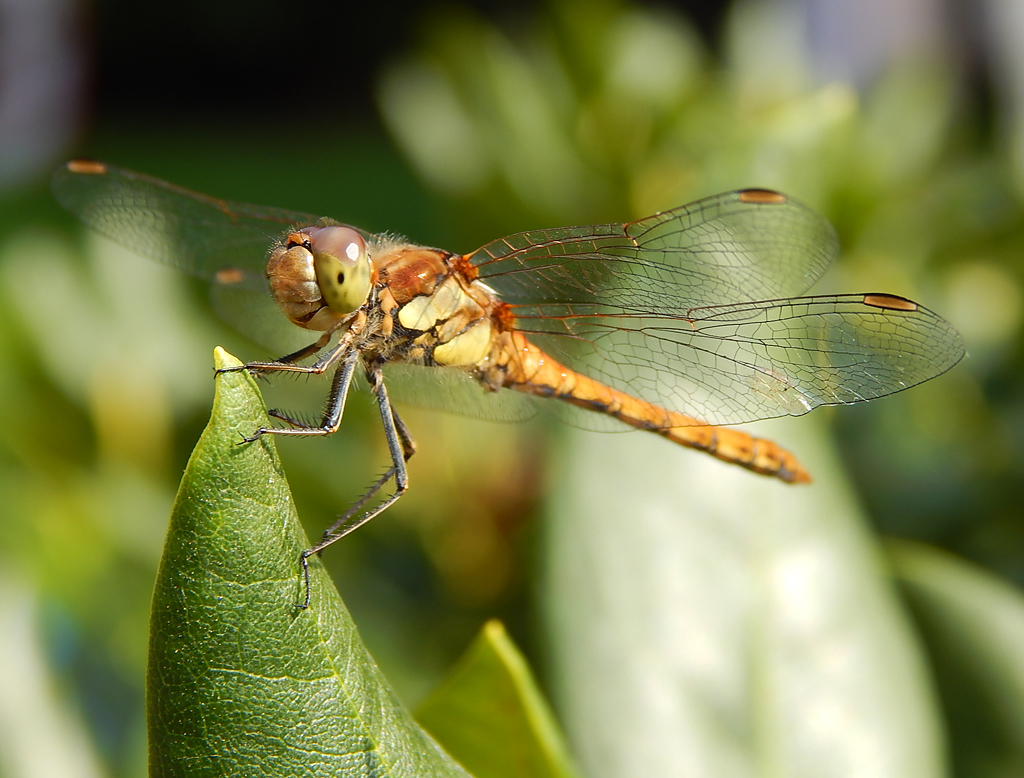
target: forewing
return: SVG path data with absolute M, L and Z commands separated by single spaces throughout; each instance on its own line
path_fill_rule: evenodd
M 238 280 L 233 283 L 213 283 L 210 290 L 211 302 L 219 317 L 236 330 L 268 350 L 274 358 L 294 352 L 316 340 L 320 333 L 300 328 L 289 322 L 271 295 L 265 278 L 255 278 L 255 274 L 250 274 L 243 280 Z
M 482 278 L 510 304 L 516 326 L 558 360 L 612 386 L 711 424 L 727 424 L 804 413 L 820 405 L 849 403 L 887 395 L 936 376 L 961 359 L 964 347 L 956 330 L 934 313 L 901 298 L 884 295 L 852 295 L 787 299 L 804 292 L 823 272 L 839 248 L 835 232 L 825 219 L 797 201 L 767 190 L 744 190 L 715 196 L 632 223 L 520 233 L 490 244 L 469 256 Z
M 211 281 L 227 269 L 263 276 L 268 248 L 291 226 L 314 224 L 318 216 L 281 209 L 236 203 L 199 194 L 142 174 L 99 163 L 74 161 L 58 169 L 53 176 L 53 190 L 58 201 L 95 231 L 134 251 Z
M 805 292 L 824 271 L 838 250 L 836 234 L 827 220 L 799 202 L 777 193 L 764 190 L 744 190 L 722 194 L 631 223 L 540 230 L 515 234 L 485 246 L 469 256 L 480 276 L 522 315 L 540 314 L 552 316 L 612 310 L 630 314 L 675 315 L 695 307 L 793 296 Z
M 809 297 L 698 308 L 674 318 L 615 315 L 576 316 L 563 322 L 568 335 L 533 333 L 532 338 L 551 355 L 601 381 L 709 424 L 732 424 L 787 415 L 801 415 L 818 406 L 854 403 L 898 392 L 945 372 L 962 358 L 965 346 L 954 328 L 935 313 L 908 300 L 883 293 Z M 525 320 L 522 328 L 529 333 L 531 321 Z
M 288 344 L 312 341 L 311 335 L 288 323 L 271 298 L 264 272 L 268 249 L 288 228 L 316 223 L 319 217 L 295 211 L 237 203 L 206 196 L 135 172 L 100 163 L 78 160 L 69 163 L 55 171 L 52 182 L 56 199 L 92 229 L 127 248 L 209 281 L 215 307 L 226 321 L 247 336 L 275 351 Z M 299 345 L 284 348 L 280 353 L 294 350 Z

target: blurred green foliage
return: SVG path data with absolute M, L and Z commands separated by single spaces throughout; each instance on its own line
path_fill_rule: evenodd
M 986 134 L 990 121 L 950 57 L 896 61 L 861 94 L 843 83 L 818 83 L 794 17 L 780 3 L 736 2 L 718 58 L 707 51 L 684 19 L 664 10 L 568 0 L 551 4 L 547 15 L 508 33 L 459 8 L 426 22 L 420 50 L 384 74 L 381 105 L 389 127 L 425 180 L 459 201 L 483 231 L 475 239 L 533 226 L 637 217 L 718 191 L 750 185 L 779 189 L 811 203 L 837 224 L 844 249 L 842 259 L 820 285 L 824 291 L 884 290 L 916 298 L 947 315 L 967 339 L 970 357 L 952 373 L 900 397 L 828 414 L 861 497 L 878 529 L 942 544 L 1024 583 L 1024 525 L 1019 498 L 1024 466 L 1020 389 L 1021 257 L 1024 229 L 1006 147 Z M 913 597 L 945 713 L 947 746 L 927 731 L 928 685 L 902 688 L 877 723 L 903 705 L 887 746 L 879 744 L 877 772 L 910 757 L 915 775 L 939 772 L 946 747 L 958 775 L 1014 775 L 1019 768 L 1020 661 L 982 635 L 951 652 L 941 636 L 961 630 L 961 611 L 920 593 Z M 617 560 L 595 519 L 603 506 L 615 502 L 613 486 L 567 531 L 552 516 L 550 615 L 554 685 L 585 768 L 606 775 L 626 774 L 624 745 L 616 751 L 615 717 L 592 712 L 643 693 L 589 692 L 610 666 L 600 652 L 578 650 L 624 630 L 623 613 L 585 596 L 573 576 L 589 575 L 593 586 Z M 860 579 L 878 645 L 900 641 L 890 660 L 914 676 L 913 645 L 882 626 L 892 616 L 866 578 Z M 714 749 L 713 725 L 703 740 L 688 731 L 685 751 L 708 767 L 717 759 L 750 758 L 762 767 L 757 746 Z M 928 564 L 916 592 L 950 590 L 962 578 L 955 564 Z M 981 609 L 988 634 L 1020 628 L 1020 594 L 1014 607 Z M 813 754 L 815 735 L 797 726 L 767 741 L 782 752 Z M 653 634 L 615 643 L 621 650 L 675 667 Z M 673 540 L 720 552 L 730 547 L 681 530 L 687 518 L 675 518 Z M 619 563 L 658 567 L 657 546 L 619 551 Z M 878 667 L 842 705 L 871 704 L 872 687 L 887 672 Z M 631 725 L 625 705 L 615 712 L 629 733 L 660 726 L 657 720 Z M 837 546 L 832 563 L 854 571 L 863 563 Z M 558 503 L 566 516 L 588 491 L 584 485 Z M 825 509 L 794 498 L 788 508 L 793 517 Z M 690 607 L 691 631 L 710 628 L 699 607 Z M 594 488 L 617 475 L 593 461 Z M 443 106 L 443 119 L 426 126 L 419 120 L 433 106 Z M 726 588 L 716 599 L 742 613 L 743 597 L 730 599 Z M 785 634 L 784 623 L 765 622 L 770 641 Z M 789 542 L 795 552 L 814 532 L 805 528 Z M 758 652 L 765 669 L 787 653 Z M 771 500 L 760 504 L 764 523 L 775 524 Z M 984 668 L 985 683 L 970 688 L 974 665 Z M 834 699 L 831 682 L 822 684 L 820 704 Z M 659 627 L 634 620 L 632 632 Z M 705 586 L 727 586 L 713 572 Z M 599 669 L 587 673 L 574 668 L 589 661 Z M 605 632 L 587 623 L 606 618 Z M 870 651 L 869 641 L 846 651 Z M 731 711 L 729 699 L 711 703 Z M 890 691 L 904 680 L 891 676 Z
M 1015 378 L 1021 371 L 1018 341 L 1022 312 L 1020 264 L 1024 222 L 1003 146 L 984 132 L 990 124 L 950 58 L 898 60 L 861 95 L 843 83 L 818 83 L 792 14 L 780 3 L 736 2 L 717 58 L 710 53 L 684 19 L 672 12 L 610 2 L 567 2 L 552 2 L 549 13 L 508 34 L 465 10 L 452 9 L 426 20 L 420 51 L 384 73 L 381 106 L 390 129 L 424 179 L 462 204 L 475 242 L 526 227 L 639 217 L 718 191 L 750 186 L 778 189 L 804 200 L 828 216 L 841 233 L 842 258 L 814 291 L 884 290 L 918 299 L 949 318 L 966 337 L 970 357 L 951 374 L 894 400 L 832 412 L 848 464 L 879 528 L 946 544 L 1024 583 L 1024 523 L 1017 512 L 1019 484 L 1024 481 L 1024 430 L 1014 421 L 1024 409 Z M 437 123 L 418 122 L 432 104 L 443 109 Z
M 1020 647 L 1024 632 L 1024 602 L 1019 589 L 958 558 L 922 544 L 905 541 L 891 541 L 888 548 L 893 569 L 920 628 L 936 674 L 950 741 L 953 774 L 967 776 L 1013 776 L 1024 772 L 1024 710 L 1019 703 L 1024 684 L 1024 668 L 1020 660 Z
M 382 115 L 423 184 L 376 134 L 327 124 L 302 132 L 246 128 L 100 126 L 82 152 L 219 196 L 325 213 L 374 231 L 392 229 L 421 242 L 465 251 L 513 230 L 638 217 L 725 189 L 754 186 L 780 189 L 813 205 L 837 224 L 845 250 L 819 290 L 883 290 L 919 299 L 948 317 L 964 334 L 971 356 L 947 376 L 906 394 L 868 405 L 825 412 L 866 512 L 882 531 L 936 543 L 1024 584 L 1024 525 L 1019 496 L 1024 477 L 1024 357 L 1019 342 L 1024 225 L 1004 146 L 990 136 L 991 118 L 949 59 L 898 61 L 861 94 L 845 84 L 820 84 L 790 20 L 765 3 L 737 3 L 719 52 L 711 52 L 679 14 L 631 4 L 563 0 L 505 30 L 456 6 L 426 15 L 418 47 L 381 76 Z M 7 199 L 0 210 L 0 399 L 8 412 L 0 434 L 0 632 L 21 637 L 0 659 L 3 695 L 20 703 L 0 711 L 0 770 L 15 775 L 142 775 L 145 756 L 142 695 L 149 600 L 163 532 L 178 478 L 207 414 L 213 385 L 207 355 L 217 341 L 247 357 L 266 356 L 206 316 L 201 292 L 173 274 L 79 233 L 51 204 L 43 183 Z M 546 437 L 536 426 L 492 425 L 413 411 L 407 415 L 422 451 L 411 463 L 412 491 L 385 517 L 338 546 L 325 558 L 373 654 L 406 700 L 423 698 L 486 616 L 501 615 L 533 656 L 540 642 L 529 602 L 526 523 L 543 497 Z M 314 536 L 382 467 L 387 455 L 371 407 L 351 402 L 342 435 L 281 448 L 300 512 Z M 952 736 L 957 775 L 1007 775 L 1020 757 L 1011 738 L 995 739 L 993 760 L 961 758 L 963 738 Z M 944 693 L 948 668 L 977 655 L 954 649 L 934 652 L 935 681 Z M 288 407 L 319 402 L 322 386 L 289 384 L 278 389 Z M 948 726 L 969 733 L 968 725 L 946 708 Z M 1015 624 L 1019 612 L 1008 605 L 997 618 Z M 933 565 L 934 582 L 957 574 Z
M 557 723 L 524 658 L 499 622 L 492 620 L 485 623 L 480 633 L 446 678 L 417 709 L 416 718 L 442 745 L 445 749 L 478 778 L 573 778 L 577 775 Z

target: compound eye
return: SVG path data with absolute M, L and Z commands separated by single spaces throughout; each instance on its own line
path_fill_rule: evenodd
M 324 299 L 328 306 L 337 313 L 346 314 L 353 312 L 363 305 L 369 294 L 371 282 L 371 267 L 364 240 L 354 229 L 342 226 L 328 226 L 309 232 L 310 250 L 312 254 L 317 281 Z

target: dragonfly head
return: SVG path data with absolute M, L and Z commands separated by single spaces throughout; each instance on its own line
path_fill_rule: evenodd
M 272 250 L 268 260 L 267 275 L 275 299 L 294 324 L 313 330 L 327 330 L 360 308 L 367 299 L 371 284 L 371 266 L 364 240 L 356 230 L 341 225 L 307 227 L 291 232 Z

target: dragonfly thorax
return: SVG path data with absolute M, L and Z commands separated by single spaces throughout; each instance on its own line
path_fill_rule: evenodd
M 369 294 L 371 283 L 371 268 L 364 240 L 355 229 L 341 225 L 307 227 L 290 233 L 270 251 L 266 271 L 274 299 L 293 323 L 307 329 L 322 331 L 332 329 L 364 304 Z

